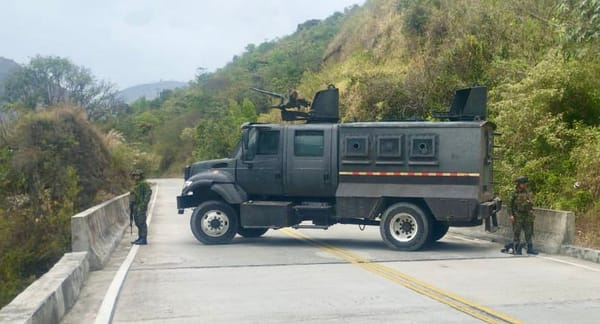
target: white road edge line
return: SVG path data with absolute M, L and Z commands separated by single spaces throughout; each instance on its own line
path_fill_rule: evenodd
M 600 272 L 600 269 L 598 269 L 584 265 L 576 263 L 558 259 L 551 257 L 544 256 L 540 255 L 537 255 L 536 257 L 560 263 L 566 264 L 584 269 L 597 272 Z M 463 237 L 461 237 L 459 233 L 458 235 L 453 234 L 449 234 L 450 237 L 461 240 L 475 242 L 485 242 L 485 240 L 481 240 L 476 238 L 474 239 Z
M 124 261 L 119 268 L 108 289 L 103 299 L 100 309 L 98 310 L 96 318 L 94 322 L 96 324 L 111 324 L 114 313 L 114 309 L 118 299 L 119 294 L 129 269 L 136 255 L 140 245 L 133 245 Z M 158 195 L 158 183 L 156 187 L 148 214 L 147 223 L 149 227 L 151 221 L 156 199 Z
M 536 257 L 549 260 L 560 263 L 566 264 L 577 267 L 592 271 L 599 272 L 600 272 L 600 269 L 595 268 L 580 264 L 563 260 L 558 259 L 550 257 L 542 256 L 537 255 L 539 256 Z

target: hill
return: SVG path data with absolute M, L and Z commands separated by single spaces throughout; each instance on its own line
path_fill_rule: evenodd
M 133 102 L 138 99 L 144 97 L 148 100 L 152 100 L 158 97 L 160 93 L 165 90 L 171 90 L 179 88 L 184 88 L 188 86 L 188 84 L 184 82 L 172 81 L 162 81 L 160 82 L 138 85 L 126 88 L 118 92 L 118 97 L 122 98 L 128 104 Z

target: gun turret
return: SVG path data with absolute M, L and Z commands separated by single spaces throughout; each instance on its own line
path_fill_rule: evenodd
M 433 114 L 434 117 L 443 119 L 447 119 L 451 121 L 487 120 L 487 109 L 486 105 L 487 101 L 487 87 L 479 86 L 481 87 L 473 87 L 456 90 L 451 107 L 448 112 L 437 112 Z
M 327 89 L 317 92 L 312 103 L 306 99 L 298 98 L 298 92 L 294 90 L 290 91 L 289 95 L 285 96 L 278 93 L 257 88 L 249 88 L 252 90 L 279 99 L 279 104 L 270 106 L 267 108 L 276 108 L 281 110 L 281 118 L 285 121 L 291 121 L 304 120 L 308 123 L 313 122 L 331 122 L 336 123 L 339 119 L 338 113 L 339 99 L 339 90 L 331 84 Z M 310 107 L 309 112 L 288 109 L 292 108 L 299 109 L 303 107 Z
M 284 110 L 284 109 L 289 108 L 309 107 L 311 102 L 302 98 L 298 98 L 298 94 L 296 90 L 291 91 L 289 95 L 285 96 L 281 94 L 257 88 L 250 88 L 250 89 L 260 93 L 265 94 L 272 97 L 280 99 L 279 105 L 269 106 L 269 108 L 276 108 Z

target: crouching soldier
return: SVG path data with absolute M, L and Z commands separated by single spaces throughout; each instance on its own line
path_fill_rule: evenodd
M 152 191 L 148 183 L 144 180 L 144 176 L 142 170 L 136 170 L 131 173 L 131 175 L 135 182 L 135 185 L 133 189 L 130 193 L 130 223 L 132 218 L 133 219 L 138 230 L 138 239 L 131 242 L 132 244 L 143 245 L 147 245 L 147 226 L 146 221 L 148 205 L 152 192 Z
M 533 247 L 532 240 L 534 229 L 534 222 L 533 207 L 531 195 L 527 188 L 528 181 L 528 177 L 520 177 L 515 180 L 516 184 L 516 188 L 512 195 L 510 203 L 510 215 L 514 234 L 512 246 L 514 253 L 520 255 L 522 254 L 522 247 L 520 240 L 522 230 L 524 233 L 527 246 L 527 254 L 539 254 Z M 507 251 L 510 247 L 506 246 Z

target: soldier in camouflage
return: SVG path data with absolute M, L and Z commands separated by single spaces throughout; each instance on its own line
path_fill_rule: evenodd
M 515 254 L 522 255 L 522 247 L 520 240 L 522 230 L 524 233 L 527 246 L 527 254 L 538 254 L 537 250 L 534 250 L 532 242 L 534 219 L 531 195 L 527 188 L 528 178 L 526 177 L 520 177 L 515 180 L 516 186 L 511 198 L 510 205 L 511 221 L 513 225 L 513 231 L 514 235 L 513 240 L 513 250 Z
M 130 220 L 132 217 L 138 230 L 138 239 L 130 243 L 144 246 L 147 244 L 147 226 L 146 221 L 148 204 L 152 193 L 152 191 L 148 183 L 144 179 L 143 172 L 140 170 L 136 170 L 132 172 L 132 176 L 135 182 L 135 185 L 133 189 L 130 193 Z

